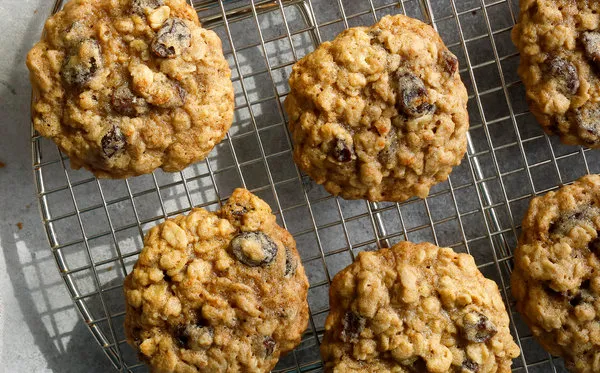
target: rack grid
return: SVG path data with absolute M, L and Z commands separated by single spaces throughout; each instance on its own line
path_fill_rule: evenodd
M 125 308 L 122 293 L 122 280 L 130 272 L 142 246 L 143 233 L 166 219 L 195 207 L 217 209 L 236 187 L 246 187 L 271 204 L 279 222 L 295 236 L 309 280 L 310 321 L 300 346 L 279 361 L 275 372 L 322 372 L 319 346 L 328 309 L 328 289 L 332 276 L 352 261 L 358 252 L 389 246 L 401 240 L 428 241 L 473 255 L 482 273 L 498 283 L 511 320 L 511 331 L 523 353 L 513 363 L 513 372 L 564 372 L 563 362 L 542 350 L 515 310 L 509 287 L 512 252 L 520 232 L 520 221 L 531 198 L 590 173 L 600 173 L 600 152 L 561 144 L 556 138 L 546 136 L 527 109 L 523 87 L 516 74 L 519 56 L 509 38 L 518 13 L 518 0 L 247 0 L 241 1 L 191 0 L 204 26 L 214 30 L 222 39 L 224 52 L 232 70 L 236 105 L 234 123 L 227 136 L 204 161 L 175 174 L 159 172 L 125 180 L 98 180 L 85 171 L 70 169 L 69 160 L 52 142 L 32 131 L 33 168 L 43 223 L 56 263 L 70 295 L 86 325 L 116 369 L 127 373 L 148 371 L 125 341 L 123 326 Z M 345 28 L 372 24 L 386 14 L 403 13 L 432 25 L 459 59 L 461 76 L 469 91 L 469 112 L 471 123 L 468 138 L 468 154 L 447 181 L 434 187 L 427 199 L 413 199 L 400 203 L 369 203 L 332 197 L 296 168 L 292 159 L 291 144 L 282 103 L 289 89 L 287 82 L 292 65 L 322 42 L 330 40 Z M 53 13 L 62 8 L 62 0 L 56 0 Z

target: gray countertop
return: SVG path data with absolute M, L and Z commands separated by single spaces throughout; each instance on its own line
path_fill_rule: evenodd
M 0 371 L 11 372 L 105 372 L 110 370 L 110 364 L 84 324 L 80 321 L 59 275 L 42 227 L 35 195 L 31 165 L 30 124 L 29 120 L 30 88 L 25 61 L 26 52 L 39 37 L 44 20 L 49 13 L 53 2 L 46 0 L 4 0 L 0 5 L 1 32 L 0 43 L 0 109 L 2 116 L 0 123 L 0 215 L 0 299 Z

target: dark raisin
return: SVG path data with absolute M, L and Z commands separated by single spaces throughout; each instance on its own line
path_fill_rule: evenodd
M 162 0 L 132 0 L 131 4 L 132 10 L 133 13 L 140 14 L 140 15 L 144 14 L 144 8 L 148 8 L 155 9 L 165 4 Z
M 342 139 L 336 138 L 334 141 L 333 146 L 330 153 L 335 160 L 339 162 L 346 163 L 352 160 L 352 151 L 349 147 L 347 143 Z
M 151 45 L 152 50 L 156 56 L 164 58 L 173 58 L 181 54 L 184 49 L 190 46 L 191 40 L 191 33 L 188 27 L 182 19 L 176 18 L 169 18 L 163 25 L 154 38 Z
M 236 204 L 232 207 L 232 211 L 231 214 L 235 216 L 240 217 L 246 214 L 248 211 L 246 207 L 238 204 Z
M 590 242 L 588 245 L 589 250 L 593 253 L 597 255 L 600 255 L 600 232 L 598 232 L 599 237 L 598 237 Z
M 398 78 L 398 105 L 400 110 L 410 117 L 420 117 L 435 111 L 435 106 L 428 102 L 429 97 L 424 82 L 417 76 L 409 72 L 404 72 Z
M 442 53 L 444 71 L 450 75 L 452 75 L 458 71 L 458 61 L 457 57 L 448 50 L 444 50 Z
M 296 259 L 292 253 L 291 249 L 287 247 L 285 247 L 286 253 L 286 260 L 284 276 L 287 278 L 294 276 L 296 272 L 297 266 L 298 265 Z
M 420 356 L 415 356 L 408 359 L 405 359 L 400 362 L 408 372 L 415 373 L 424 373 L 428 372 L 426 361 Z
M 580 39 L 584 47 L 586 57 L 598 67 L 600 67 L 600 32 L 583 32 Z
M 343 327 L 341 334 L 341 339 L 345 342 L 357 342 L 361 333 L 364 329 L 366 324 L 366 319 L 363 317 L 353 312 L 349 311 L 346 312 L 342 321 Z
M 174 335 L 175 339 L 175 340 L 178 345 L 183 348 L 187 348 L 190 340 L 189 335 L 185 326 L 181 325 L 176 328 Z
M 95 76 L 98 71 L 102 61 L 100 47 L 96 40 L 92 39 L 88 39 L 81 42 L 77 48 L 76 52 L 66 57 L 60 73 L 65 84 L 71 87 L 82 88 Z
M 584 224 L 592 224 L 592 219 L 596 216 L 600 215 L 600 208 L 588 206 L 584 206 L 570 213 L 563 214 L 555 221 L 550 224 L 549 231 L 550 234 L 565 235 L 569 233 L 574 227 Z
M 582 294 L 580 293 L 578 294 L 577 294 L 569 300 L 570 305 L 574 307 L 582 303 L 583 299 Z
M 142 98 L 135 95 L 131 90 L 127 84 L 123 84 L 114 91 L 111 100 L 111 104 L 114 110 L 119 114 L 131 117 L 135 117 L 145 113 L 148 109 L 146 101 Z
M 127 144 L 125 136 L 122 133 L 119 127 L 114 124 L 106 133 L 101 140 L 101 144 L 102 150 L 105 156 L 109 158 L 113 157 L 116 154 L 121 151 L 125 148 Z
M 578 90 L 580 84 L 577 69 L 571 62 L 561 57 L 554 56 L 547 59 L 545 63 L 550 74 L 557 80 L 558 88 L 562 93 L 569 94 L 575 94 Z
M 462 364 L 462 372 L 465 373 L 477 373 L 479 370 L 479 365 L 471 360 L 467 359 Z
M 273 261 L 277 254 L 278 248 L 276 244 L 269 236 L 262 232 L 259 231 L 255 232 L 242 232 L 231 241 L 232 251 L 237 260 L 251 267 L 263 266 L 267 265 Z
M 275 349 L 276 345 L 276 341 L 271 337 L 270 336 L 266 336 L 263 340 L 263 344 L 265 351 L 265 355 L 266 357 L 270 357 L 273 353 Z
M 592 135 L 596 136 L 600 136 L 600 108 L 594 107 L 584 108 L 577 109 L 573 111 L 572 122 L 575 126 L 585 133 L 586 132 Z
M 479 343 L 486 342 L 492 338 L 497 332 L 497 328 L 488 318 L 488 317 L 478 312 L 470 312 L 465 315 L 463 319 L 463 336 L 469 341 Z

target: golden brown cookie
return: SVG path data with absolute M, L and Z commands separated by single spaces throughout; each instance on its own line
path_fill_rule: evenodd
M 355 262 L 336 275 L 330 287 L 330 313 L 327 318 L 321 351 L 325 362 L 325 371 L 338 373 L 355 372 L 387 373 L 396 372 L 446 372 L 457 373 L 510 372 L 512 360 L 520 353 L 509 332 L 509 320 L 496 283 L 485 278 L 478 270 L 472 255 L 455 253 L 451 248 L 441 248 L 428 243 L 415 244 L 408 242 L 402 242 L 389 249 L 383 249 L 373 252 L 361 252 Z
M 27 55 L 27 62 L 34 91 L 34 100 L 32 105 L 33 125 L 40 134 L 53 140 L 69 156 L 72 168 L 85 167 L 99 177 L 123 178 L 148 173 L 159 167 L 167 171 L 176 171 L 205 158 L 210 151 L 225 135 L 231 124 L 233 116 L 233 88 L 230 78 L 231 72 L 223 55 L 219 38 L 214 32 L 201 28 L 196 12 L 183 0 L 72 0 L 46 22 L 42 38 Z
M 187 216 L 181 215 L 151 229 L 145 238 L 144 247 L 132 272 L 127 276 L 124 286 L 127 306 L 125 328 L 128 342 L 140 352 L 140 357 L 151 366 L 153 372 L 229 372 L 269 372 L 276 364 L 280 356 L 298 345 L 308 320 L 307 288 L 308 282 L 292 236 L 278 225 L 268 205 L 245 189 L 236 189 L 222 209 L 214 213 L 201 209 L 193 209 Z
M 537 339 L 546 350 L 565 359 L 567 367 L 574 372 L 588 373 L 600 371 L 600 181 L 600 175 L 590 175 L 558 190 L 533 199 L 522 224 L 522 234 L 514 254 L 515 267 L 511 279 L 513 294 L 517 302 L 517 307 Z
M 468 129 L 467 92 L 460 78 L 457 59 L 445 46 L 433 28 L 415 19 L 400 15 L 384 17 L 374 26 L 352 28 L 344 31 L 332 41 L 323 43 L 313 52 L 295 64 L 289 82 L 291 90 L 285 101 L 294 147 L 294 158 L 299 167 L 331 193 L 349 199 L 367 199 L 373 201 L 403 201 L 413 196 L 426 197 L 431 186 L 446 179 L 454 166 L 459 164 L 466 150 L 466 133 Z
M 600 148 L 600 5 L 599 1 L 577 0 L 520 0 L 520 18 L 512 33 L 512 38 L 520 52 L 521 60 L 518 72 L 525 86 L 530 109 L 547 133 L 559 135 L 563 143 L 574 145 L 581 145 L 593 148 Z

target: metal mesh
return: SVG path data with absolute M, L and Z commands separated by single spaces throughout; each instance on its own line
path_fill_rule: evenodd
M 600 172 L 599 153 L 558 143 L 557 139 L 546 137 L 525 105 L 524 90 L 516 75 L 518 55 L 509 38 L 518 11 L 517 0 L 361 0 L 197 1 L 192 1 L 204 25 L 218 33 L 233 74 L 236 107 L 234 123 L 226 139 L 216 146 L 207 160 L 176 174 L 159 172 L 126 180 L 98 180 L 85 171 L 71 170 L 68 159 L 49 141 L 32 132 L 33 165 L 42 217 L 53 254 L 69 292 L 85 323 L 117 369 L 128 372 L 148 371 L 127 344 L 123 333 L 124 303 L 121 284 L 137 258 L 145 231 L 169 217 L 189 211 L 192 206 L 216 210 L 236 187 L 246 187 L 269 203 L 283 226 L 295 236 L 309 279 L 310 324 L 298 349 L 281 359 L 275 371 L 290 372 L 323 371 L 318 349 L 328 308 L 328 288 L 332 277 L 352 261 L 358 252 L 388 246 L 402 240 L 428 241 L 473 255 L 483 274 L 499 283 L 511 320 L 511 331 L 523 352 L 513 365 L 513 372 L 564 372 L 561 359 L 553 359 L 539 347 L 515 310 L 509 287 L 511 254 L 519 233 L 520 221 L 531 197 L 572 181 L 585 174 Z M 460 61 L 461 75 L 469 91 L 470 132 L 467 157 L 445 182 L 434 187 L 426 200 L 414 199 L 401 203 L 371 203 L 333 198 L 294 166 L 282 103 L 289 89 L 287 82 L 292 65 L 322 42 L 333 39 L 343 28 L 372 24 L 383 15 L 402 13 L 433 25 Z

